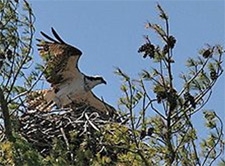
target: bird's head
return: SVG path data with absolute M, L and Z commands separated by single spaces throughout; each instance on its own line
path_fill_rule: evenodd
M 90 90 L 96 86 L 96 85 L 100 84 L 104 83 L 102 84 L 107 84 L 107 82 L 102 78 L 104 77 L 98 76 L 86 76 L 86 83 L 89 90 Z
M 104 79 L 103 77 L 99 76 L 95 76 L 93 77 L 96 82 L 100 82 L 98 83 L 100 84 L 104 83 L 102 84 L 107 84 L 107 83 Z

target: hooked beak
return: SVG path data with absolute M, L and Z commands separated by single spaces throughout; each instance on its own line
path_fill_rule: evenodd
M 103 79 L 102 78 L 102 83 L 105 84 L 107 84 L 107 82 Z

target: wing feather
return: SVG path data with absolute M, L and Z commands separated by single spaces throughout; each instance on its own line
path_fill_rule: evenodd
M 79 69 L 77 68 L 77 64 L 82 52 L 77 48 L 65 43 L 56 32 L 52 27 L 52 32 L 54 36 L 57 39 L 54 39 L 49 36 L 43 32 L 41 32 L 41 33 L 48 41 L 37 39 L 38 43 L 37 45 L 40 56 L 42 57 L 45 62 L 46 68 L 45 74 L 46 80 L 50 83 L 53 88 L 66 80 L 71 79 L 77 74 L 79 73 Z
M 43 32 L 42 31 L 40 32 L 42 36 L 43 36 L 47 39 L 55 43 L 60 43 Z
M 57 33 L 54 29 L 55 28 L 51 28 L 53 34 L 57 40 L 61 43 L 66 44 Z
M 107 103 L 99 99 L 92 91 L 88 91 L 85 95 L 85 103 L 89 105 L 89 106 L 94 108 L 106 115 L 111 115 L 109 116 L 116 115 L 117 115 L 117 113 L 116 109 Z

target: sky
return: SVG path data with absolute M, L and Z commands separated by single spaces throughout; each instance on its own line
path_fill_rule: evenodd
M 133 78 L 138 78 L 138 74 L 143 69 L 150 70 L 152 62 L 142 58 L 141 54 L 137 53 L 138 48 L 145 42 L 143 35 L 149 35 L 152 41 L 159 42 L 159 38 L 151 31 L 144 28 L 146 22 L 149 21 L 153 23 L 162 23 L 157 14 L 156 6 L 157 2 L 161 5 L 169 16 L 171 34 L 176 37 L 177 41 L 174 51 L 174 55 L 175 63 L 173 67 L 178 91 L 181 86 L 178 76 L 181 71 L 185 72 L 185 60 L 189 57 L 196 57 L 199 50 L 207 44 L 220 44 L 224 46 L 225 40 L 225 2 L 222 0 L 204 0 L 195 1 L 162 0 L 155 1 L 147 0 L 123 0 L 109 0 L 103 1 L 89 0 L 73 0 L 60 0 L 49 1 L 39 0 L 30 0 L 33 9 L 36 17 L 35 25 L 37 38 L 41 38 L 40 31 L 51 34 L 50 28 L 54 27 L 63 40 L 82 50 L 83 54 L 79 61 L 79 67 L 81 71 L 87 75 L 101 75 L 107 81 L 107 85 L 100 85 L 94 88 L 95 94 L 117 108 L 118 99 L 123 94 L 120 90 L 121 80 L 114 72 L 117 66 Z M 225 115 L 224 102 L 224 76 L 219 79 L 213 89 L 214 93 L 205 108 L 209 109 L 213 109 L 224 119 Z M 198 118 L 202 113 L 198 112 L 195 120 L 198 124 Z M 36 52 L 35 58 L 39 61 L 38 53 Z

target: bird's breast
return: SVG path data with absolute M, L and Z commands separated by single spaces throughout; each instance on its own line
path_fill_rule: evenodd
M 81 78 L 77 79 L 74 79 L 76 78 L 69 80 L 65 81 L 59 88 L 59 90 L 56 94 L 56 98 L 55 100 L 57 104 L 59 107 L 67 105 L 73 101 L 75 100 L 79 100 L 79 98 L 82 98 L 82 94 L 83 96 L 86 92 L 84 86 L 84 80 L 82 76 L 78 76 Z

